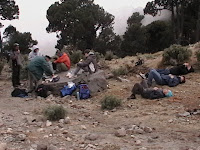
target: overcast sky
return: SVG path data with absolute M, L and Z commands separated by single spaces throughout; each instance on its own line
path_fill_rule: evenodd
M 20 15 L 18 20 L 6 21 L 2 21 L 2 22 L 5 26 L 6 27 L 11 24 L 16 27 L 18 31 L 23 32 L 28 32 L 32 33 L 32 35 L 33 39 L 38 41 L 38 45 L 40 48 L 41 53 L 46 54 L 53 55 L 55 51 L 56 39 L 57 41 L 55 34 L 53 33 L 50 34 L 46 32 L 46 27 L 48 26 L 48 22 L 46 18 L 46 12 L 50 5 L 59 0 L 16 0 L 17 5 L 18 4 L 20 11 Z M 108 12 L 115 16 L 115 21 L 114 28 L 116 33 L 119 34 L 123 34 L 126 29 L 126 22 L 128 18 L 133 12 L 138 11 L 142 12 L 142 10 L 145 6 L 148 1 L 149 0 L 94 0 L 96 4 L 98 4 L 101 6 Z M 3 29 L 2 27 L 1 32 L 3 32 L 4 28 Z

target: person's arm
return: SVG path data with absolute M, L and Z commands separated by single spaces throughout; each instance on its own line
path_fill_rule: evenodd
M 163 92 L 161 90 L 157 89 L 158 90 L 153 90 L 150 95 L 150 99 L 157 99 L 165 97 L 164 96 Z
M 14 52 L 12 52 L 10 56 L 10 57 L 12 60 L 16 60 L 17 58 L 17 54 L 16 56 Z
M 64 58 L 62 54 L 62 56 L 58 58 L 53 62 L 56 63 L 63 63 L 64 62 Z
M 179 79 L 176 77 L 172 78 L 170 78 L 168 82 L 168 86 L 173 87 L 178 85 L 179 83 Z
M 89 65 L 92 61 L 93 60 L 88 57 L 86 60 L 80 63 L 77 64 L 81 67 L 84 67 L 89 66 Z

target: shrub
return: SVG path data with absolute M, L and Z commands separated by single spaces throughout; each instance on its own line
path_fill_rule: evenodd
M 192 51 L 186 47 L 180 46 L 182 45 L 177 45 L 175 44 L 164 50 L 163 56 L 163 60 L 164 64 L 166 64 L 175 65 L 172 63 L 176 63 L 180 64 L 183 63 L 188 60 L 191 56 L 192 55 Z
M 102 109 L 106 109 L 111 110 L 117 107 L 121 106 L 122 102 L 122 100 L 115 97 L 111 95 L 109 96 L 105 96 L 101 102 L 101 107 Z
M 70 59 L 72 64 L 76 64 L 82 59 L 83 55 L 81 50 L 76 50 L 78 51 L 73 51 L 71 55 L 70 54 Z
M 1 74 L 5 64 L 3 61 L 0 61 L 0 74 Z
M 106 51 L 105 58 L 105 60 L 109 60 L 109 61 L 113 59 L 114 57 L 114 55 L 112 51 Z
M 127 75 L 129 71 L 128 70 L 127 66 L 122 66 L 124 67 L 121 67 L 117 69 L 112 70 L 113 75 L 116 77 L 122 75 Z
M 60 119 L 64 119 L 67 113 L 67 111 L 62 107 L 64 106 L 56 105 L 52 105 L 54 106 L 49 106 L 49 107 L 45 109 L 44 114 L 47 118 L 48 120 L 55 121 Z
M 196 51 L 196 56 L 198 61 L 200 61 L 200 50 Z

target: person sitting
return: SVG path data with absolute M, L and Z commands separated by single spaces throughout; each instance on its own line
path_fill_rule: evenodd
M 57 49 L 56 54 L 58 57 L 52 64 L 53 65 L 53 69 L 57 71 L 58 72 L 66 71 L 70 70 L 71 64 L 69 56 L 64 52 L 61 52 L 59 49 L 58 51 Z
M 139 83 L 137 83 L 133 86 L 132 90 L 132 94 L 131 95 L 128 99 L 136 99 L 136 94 L 138 94 L 142 96 L 143 98 L 150 99 L 157 99 L 166 97 L 170 97 L 174 95 L 173 94 L 171 90 L 159 88 L 158 87 L 150 88 L 149 88 L 146 80 L 145 79 L 143 80 Z
M 77 65 L 77 67 L 73 75 L 68 77 L 70 78 L 77 75 L 80 70 L 81 69 L 82 69 L 86 72 L 89 72 L 90 74 L 94 73 L 98 71 L 98 67 L 96 57 L 94 53 L 94 52 L 91 51 L 87 49 L 84 51 L 84 54 L 86 58 L 83 62 L 82 59 Z
M 35 44 L 32 48 L 32 51 L 29 53 L 28 60 L 32 61 L 30 60 L 32 60 L 37 56 L 42 56 L 39 51 L 39 46 L 38 48 Z
M 28 71 L 29 83 L 29 90 L 32 91 L 36 89 L 40 80 L 43 76 L 44 73 L 50 76 L 53 76 L 53 72 L 51 70 L 48 62 L 50 61 L 51 57 L 50 57 L 46 55 L 45 57 L 43 56 L 39 56 L 35 57 L 32 61 L 31 60 L 27 66 Z
M 177 86 L 179 84 L 185 83 L 185 77 L 183 76 L 176 76 L 171 74 L 167 75 L 162 74 L 158 73 L 155 69 L 152 69 L 149 73 L 147 81 L 148 85 L 151 86 L 152 84 L 152 82 L 153 78 L 157 84 L 160 85 L 167 85 L 171 87 Z
M 161 74 L 168 75 L 170 74 L 175 75 L 184 75 L 189 73 L 194 72 L 194 70 L 192 66 L 188 63 L 184 63 L 184 64 L 176 66 L 173 67 L 168 69 L 169 68 L 163 69 L 156 69 L 157 72 Z M 145 75 L 141 73 L 140 74 L 140 75 L 143 79 L 148 78 L 148 74 L 150 73 L 146 73 Z

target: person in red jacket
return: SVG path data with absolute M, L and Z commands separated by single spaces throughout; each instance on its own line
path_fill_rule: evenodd
M 57 71 L 58 72 L 66 71 L 70 70 L 71 64 L 69 56 L 64 52 L 62 52 L 59 50 L 57 50 L 56 54 L 58 57 L 53 63 L 53 69 Z

